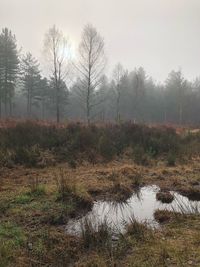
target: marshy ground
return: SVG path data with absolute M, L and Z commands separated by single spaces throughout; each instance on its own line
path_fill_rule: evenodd
M 71 169 L 65 164 L 42 169 L 30 169 L 22 167 L 1 170 L 1 195 L 0 199 L 1 219 L 0 237 L 2 241 L 1 246 L 1 266 L 13 265 L 18 266 L 66 266 L 70 265 L 81 266 L 122 266 L 200 266 L 200 226 L 199 215 L 188 215 L 180 214 L 176 216 L 170 213 L 170 221 L 160 228 L 153 231 L 147 228 L 142 229 L 142 240 L 138 240 L 134 235 L 134 231 L 125 235 L 119 242 L 121 253 L 117 256 L 118 250 L 108 252 L 95 246 L 88 249 L 84 247 L 81 237 L 70 235 L 65 232 L 64 226 L 71 217 L 78 216 L 88 211 L 94 200 L 101 199 L 118 199 L 122 197 L 128 197 L 129 193 L 134 191 L 134 182 L 139 178 L 142 185 L 157 184 L 161 189 L 174 190 L 182 192 L 183 188 L 191 189 L 196 184 L 200 182 L 197 170 L 200 165 L 200 160 L 196 159 L 188 164 L 167 168 L 163 166 L 142 167 L 130 162 L 118 161 L 107 164 L 101 164 L 97 166 L 86 164 L 75 169 Z M 75 191 L 74 196 L 69 200 L 59 200 L 58 186 L 56 176 L 65 175 L 67 184 Z M 111 246 L 111 251 L 116 249 Z
M 160 210 L 155 211 L 155 220 L 161 224 L 154 230 L 145 223 L 138 222 L 133 216 L 125 226 L 126 231 L 113 234 L 113 229 L 105 219 L 95 227 L 89 220 L 83 221 L 81 234 L 77 235 L 71 234 L 66 231 L 66 225 L 71 219 L 81 218 L 91 210 L 95 202 L 100 200 L 123 202 L 130 198 L 140 187 L 156 185 L 165 196 L 171 191 L 176 191 L 192 200 L 199 200 L 200 192 L 200 159 L 197 154 L 187 156 L 187 160 L 177 156 L 176 162 L 169 163 L 169 158 L 162 153 L 155 157 L 148 155 L 148 165 L 142 159 L 148 154 L 136 153 L 137 157 L 130 157 L 130 153 L 127 149 L 122 156 L 114 156 L 108 160 L 97 160 L 95 163 L 85 159 L 88 154 L 83 157 L 81 162 L 77 160 L 55 160 L 48 164 L 42 166 L 29 166 L 30 164 L 17 164 L 12 160 L 7 167 L 3 163 L 0 172 L 0 266 L 80 266 L 84 267 L 125 266 L 143 267 L 164 266 L 200 266 L 200 223 L 198 210 L 189 215 L 185 211 L 179 212 Z M 138 163 L 138 158 L 142 161 L 142 165 Z

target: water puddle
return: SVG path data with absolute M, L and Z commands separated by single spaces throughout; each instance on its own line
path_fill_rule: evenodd
M 174 196 L 173 202 L 169 204 L 164 204 L 156 200 L 156 194 L 159 190 L 159 187 L 155 186 L 146 186 L 141 188 L 138 192 L 133 194 L 126 202 L 120 202 L 122 203 L 107 201 L 99 201 L 95 202 L 91 211 L 81 218 L 75 219 L 70 220 L 66 226 L 66 231 L 71 234 L 76 234 L 80 233 L 81 229 L 81 222 L 86 218 L 90 219 L 95 225 L 106 220 L 112 227 L 117 229 L 123 232 L 125 229 L 125 224 L 129 222 L 130 218 L 133 217 L 139 222 L 147 222 L 150 226 L 154 227 L 158 227 L 159 225 L 154 218 L 154 212 L 158 209 L 165 210 L 165 209 L 174 211 L 178 212 L 183 211 L 186 213 L 193 213 L 196 211 L 200 211 L 200 201 L 190 201 L 188 198 L 181 195 L 176 192 L 171 192 Z

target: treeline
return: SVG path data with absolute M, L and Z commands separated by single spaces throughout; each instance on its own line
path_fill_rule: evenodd
M 185 79 L 181 71 L 172 71 L 163 84 L 159 84 L 146 74 L 145 70 L 141 67 L 129 72 L 119 63 L 116 65 L 110 78 L 105 75 L 106 57 L 104 51 L 104 40 L 92 25 L 86 25 L 83 30 L 78 51 L 75 59 L 71 58 L 70 46 L 69 42 L 58 29 L 54 26 L 45 34 L 44 43 L 44 55 L 48 77 L 44 77 L 44 67 L 42 69 L 37 59 L 29 52 L 25 54 L 18 49 L 15 35 L 8 28 L 3 28 L 0 37 L 0 118 L 6 118 L 10 117 L 42 119 L 54 119 L 58 122 L 62 120 L 83 120 L 89 123 L 95 121 L 114 121 L 118 122 L 129 120 L 137 122 L 160 123 L 199 124 L 200 120 L 200 78 L 197 78 L 192 82 Z

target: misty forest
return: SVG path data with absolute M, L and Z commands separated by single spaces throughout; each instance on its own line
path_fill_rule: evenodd
M 33 0 L 0 0 L 0 24 L 2 28 L 0 34 L 0 267 L 189 267 L 200 267 L 200 59 L 199 18 L 200 0 L 177 0 L 169 1 L 151 0 L 106 0 L 65 1 Z
M 77 54 L 77 60 L 72 58 L 70 50 L 70 43 L 58 28 L 54 26 L 45 34 L 43 52 L 45 61 L 44 72 L 39 62 L 30 52 L 23 52 L 23 49 L 17 48 L 17 40 L 15 34 L 7 28 L 3 28 L 0 37 L 0 114 L 1 118 L 21 118 L 62 121 L 73 120 L 92 122 L 102 122 L 109 121 L 114 122 L 131 121 L 141 123 L 170 123 L 183 125 L 184 124 L 199 124 L 200 78 L 198 77 L 192 81 L 188 81 L 182 74 L 181 69 L 177 70 L 172 70 L 167 77 L 165 82 L 161 83 L 155 82 L 152 77 L 148 76 L 143 67 L 136 68 L 128 72 L 121 62 L 117 64 L 109 76 L 105 73 L 107 57 L 104 50 L 105 43 L 103 38 L 93 26 L 89 24 L 83 28 L 81 42 Z M 50 73 L 44 76 L 43 72 Z

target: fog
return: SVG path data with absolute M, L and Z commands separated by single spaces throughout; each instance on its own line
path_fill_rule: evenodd
M 117 0 L 87 0 L 83 1 L 79 0 L 70 1 L 62 0 L 57 1 L 53 0 L 0 0 L 0 117 L 15 117 L 56 120 L 58 122 L 65 120 L 83 120 L 89 123 L 95 121 L 113 121 L 120 122 L 126 120 L 145 123 L 160 123 L 199 124 L 200 102 L 200 4 L 199 0 Z
M 18 41 L 19 46 L 23 47 L 24 51 L 29 51 L 39 59 L 42 60 L 41 54 L 44 34 L 51 25 L 56 24 L 58 28 L 62 30 L 65 35 L 69 37 L 74 47 L 78 46 L 82 29 L 85 24 L 91 23 L 95 26 L 105 39 L 108 62 L 107 68 L 109 72 L 117 62 L 121 62 L 124 66 L 130 70 L 140 66 L 144 67 L 148 74 L 152 76 L 158 81 L 164 81 L 171 70 L 181 67 L 185 75 L 189 79 L 193 79 L 199 75 L 200 53 L 200 36 L 199 32 L 200 26 L 200 2 L 197 0 L 136 0 L 72 0 L 61 0 L 57 1 L 53 0 L 0 0 L 0 23 L 1 27 L 7 27 L 15 33 Z

